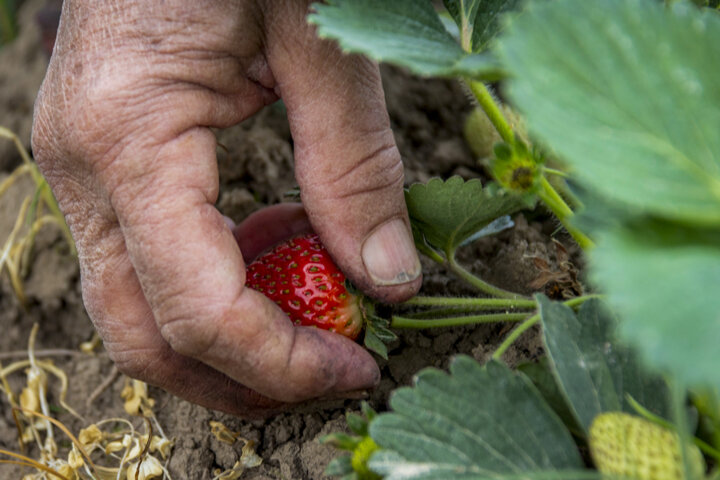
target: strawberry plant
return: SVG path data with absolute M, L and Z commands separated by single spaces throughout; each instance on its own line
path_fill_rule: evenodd
M 349 460 L 335 460 L 328 471 L 348 478 L 431 479 L 542 478 L 597 478 L 615 475 L 639 479 L 718 477 L 717 463 L 720 458 L 720 374 L 714 362 L 720 335 L 720 156 L 720 17 L 717 2 L 640 0 L 444 0 L 441 12 L 428 0 L 332 0 L 315 6 L 310 18 L 321 37 L 337 40 L 343 49 L 406 68 L 418 75 L 455 78 L 465 85 L 476 107 L 464 131 L 494 182 L 483 186 L 479 180 L 438 179 L 408 188 L 406 197 L 418 250 L 463 279 L 479 292 L 477 298 L 415 297 L 392 316 L 391 328 L 422 328 L 501 320 L 519 322 L 485 366 L 460 355 L 446 373 L 431 368 L 418 373 L 412 386 L 399 389 L 390 397 L 390 411 L 372 415 L 357 439 L 342 444 L 354 452 Z M 591 294 L 557 303 L 540 294 L 531 299 L 492 286 L 462 266 L 455 257 L 458 246 L 499 225 L 507 215 L 537 204 L 550 210 L 587 256 Z M 531 325 L 540 323 L 546 354 L 542 361 L 512 370 L 502 363 L 502 353 Z M 487 82 L 500 89 L 504 105 Z

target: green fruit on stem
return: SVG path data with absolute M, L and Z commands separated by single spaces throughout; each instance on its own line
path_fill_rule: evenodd
M 484 111 L 480 108 L 476 106 L 466 117 L 463 130 L 464 137 L 475 157 L 481 160 L 492 156 L 494 146 L 502 140 L 498 132 Z M 515 135 L 521 140 L 527 144 L 528 142 L 524 121 L 513 109 L 506 105 L 502 105 L 500 108 L 505 119 Z
M 463 132 L 465 140 L 476 158 L 481 159 L 489 157 L 492 153 L 493 147 L 496 143 L 502 141 L 498 133 L 483 110 L 479 108 L 474 108 L 468 115 L 465 120 Z
M 680 440 L 677 433 L 639 417 L 620 412 L 601 413 L 594 419 L 589 432 L 589 444 L 591 453 L 598 470 L 603 473 L 620 475 L 628 478 L 640 480 L 688 480 L 684 473 Z M 701 452 L 695 445 L 687 445 L 687 452 L 693 478 L 702 478 L 705 468 Z

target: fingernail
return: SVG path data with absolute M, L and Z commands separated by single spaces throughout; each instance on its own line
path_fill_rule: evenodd
M 376 230 L 371 235 L 365 242 L 362 249 L 362 256 L 364 264 L 370 276 L 376 285 L 382 286 L 389 285 L 397 285 L 409 282 L 417 278 L 421 272 L 421 267 L 410 231 L 402 220 L 394 219 L 382 225 Z

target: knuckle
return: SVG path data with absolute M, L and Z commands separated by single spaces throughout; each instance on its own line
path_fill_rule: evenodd
M 153 96 L 148 95 L 146 83 L 134 72 L 127 69 L 118 75 L 122 65 L 113 60 L 103 60 L 99 65 L 84 66 L 77 75 L 71 74 L 73 63 L 86 64 L 87 60 L 79 53 L 62 58 L 51 65 L 36 102 L 33 129 L 33 148 L 42 157 L 51 160 L 54 155 L 65 163 L 74 163 L 78 160 L 92 162 L 103 157 L 131 132 L 140 129 L 138 118 L 150 110 L 147 106 L 138 104 Z
M 172 351 L 168 348 L 158 348 L 149 347 L 133 349 L 108 350 L 109 357 L 113 362 L 118 371 L 127 376 L 144 382 L 156 385 L 161 385 L 165 383 L 166 379 L 163 373 L 167 371 L 166 367 L 172 363 Z
M 385 190 L 396 190 L 401 189 L 404 181 L 404 174 L 403 167 L 398 150 L 393 142 L 386 142 L 381 144 L 373 150 L 362 152 L 355 156 L 349 161 L 337 166 L 334 172 L 328 176 L 322 189 L 330 196 L 336 198 L 345 198 Z
M 200 358 L 213 349 L 218 340 L 219 332 L 214 313 L 204 312 L 191 308 L 184 312 L 180 306 L 176 314 L 165 311 L 157 317 L 161 334 L 172 350 L 182 355 L 194 358 Z
M 145 381 L 151 380 L 148 375 L 150 363 L 147 358 L 152 358 L 152 352 L 145 352 L 125 350 L 119 351 L 108 350 L 108 355 L 118 370 L 123 374 L 127 376 L 138 380 Z

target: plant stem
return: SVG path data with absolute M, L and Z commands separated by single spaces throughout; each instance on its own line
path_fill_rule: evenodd
M 526 331 L 536 324 L 540 319 L 540 314 L 538 313 L 528 318 L 510 332 L 510 333 L 496 350 L 492 356 L 492 360 L 500 360 L 502 356 L 513 343 Z
M 416 248 L 421 252 L 440 265 L 451 270 L 462 279 L 478 290 L 493 297 L 512 299 L 524 299 L 528 300 L 527 297 L 495 287 L 484 281 L 480 278 L 470 272 L 460 265 L 455 258 L 453 252 L 446 252 L 447 259 L 443 257 L 433 249 L 425 245 L 420 245 L 416 243 Z
M 432 297 L 416 296 L 400 305 L 405 306 L 418 306 L 441 307 L 466 307 L 472 309 L 482 310 L 501 309 L 511 309 L 534 308 L 536 304 L 534 300 L 495 298 L 467 298 L 445 297 Z
M 427 245 L 420 243 L 416 242 L 415 245 L 417 250 L 425 255 L 432 260 L 441 265 L 445 265 L 445 259 L 436 251 L 432 248 Z
M 512 129 L 506 120 L 494 98 L 484 83 L 466 78 L 465 81 L 478 103 L 500 135 L 503 140 L 510 145 L 514 144 L 515 138 Z
M 421 320 L 397 316 L 393 316 L 391 322 L 391 328 L 405 328 L 420 329 L 440 327 L 450 327 L 474 324 L 501 322 L 516 322 L 525 319 L 528 313 L 514 313 L 504 314 L 490 314 L 466 316 L 438 318 L 425 320 Z
M 400 314 L 404 317 L 415 319 L 431 319 L 443 317 L 464 315 L 477 314 L 486 310 L 462 307 L 448 307 L 444 308 L 435 308 L 419 311 Z
M 540 176 L 540 187 L 537 193 L 542 202 L 549 208 L 571 235 L 581 248 L 587 250 L 594 247 L 594 243 L 582 232 L 571 224 L 570 221 L 574 214 L 572 210 L 549 182 L 544 176 Z
M 507 291 L 494 286 L 484 281 L 467 270 L 458 263 L 452 254 L 448 254 L 448 263 L 449 269 L 478 290 L 493 297 L 511 299 L 526 299 L 528 298 L 519 294 Z
M 577 196 L 568 185 L 567 181 L 562 181 L 555 185 L 555 187 L 558 192 L 566 201 L 575 212 L 578 209 L 584 208 L 584 204 Z
M 541 183 L 538 195 L 545 205 L 551 210 L 580 246 L 585 250 L 592 248 L 594 244 L 583 232 L 571 225 L 569 221 L 574 213 L 563 199 L 546 179 L 544 175 L 541 175 Z M 502 138 L 508 145 L 515 145 L 515 136 L 511 128 L 493 97 L 484 83 L 466 78 L 466 82 L 478 103 Z
M 500 360 L 503 355 L 514 342 L 526 331 L 538 322 L 541 318 L 540 313 L 538 313 L 528 318 L 519 325 L 510 333 L 496 350 L 492 356 L 492 359 L 496 360 Z M 601 298 L 601 295 L 593 294 L 583 296 L 574 298 L 563 302 L 563 304 L 572 308 L 581 304 L 590 299 L 597 298 Z

